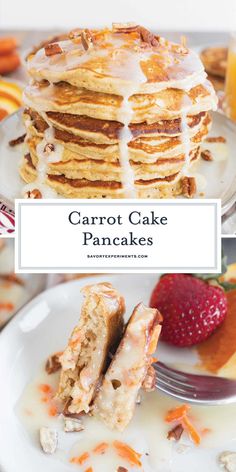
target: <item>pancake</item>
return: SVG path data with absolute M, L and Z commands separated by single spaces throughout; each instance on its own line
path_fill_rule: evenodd
M 61 367 L 62 367 L 57 397 L 64 403 L 66 410 L 70 414 L 85 412 L 89 412 L 91 402 L 96 393 L 100 378 L 106 369 L 108 356 L 110 352 L 114 352 L 121 338 L 123 331 L 123 317 L 125 310 L 125 304 L 124 299 L 112 285 L 108 283 L 101 283 L 85 287 L 82 291 L 85 298 L 81 310 L 81 314 L 78 324 L 74 329 L 71 335 L 67 346 L 60 358 Z
M 67 198 L 138 198 L 143 197 L 164 198 L 178 195 L 182 190 L 182 180 L 188 173 L 192 163 L 198 159 L 200 142 L 206 137 L 211 125 L 210 110 L 216 108 L 217 100 L 213 87 L 206 77 L 203 65 L 196 54 L 184 46 L 172 43 L 138 25 L 116 26 L 110 29 L 98 30 L 77 30 L 45 43 L 34 49 L 27 59 L 27 68 L 32 80 L 24 91 L 25 110 L 23 116 L 26 129 L 26 153 L 20 172 L 26 183 L 39 189 L 44 197 L 44 187 L 53 189 L 58 194 Z
M 81 87 L 94 91 L 121 95 L 134 84 L 137 93 L 153 93 L 159 90 L 170 88 L 180 89 L 193 87 L 204 81 L 206 77 L 202 63 L 196 54 L 177 44 L 167 41 L 163 38 L 156 37 L 155 45 L 148 41 L 144 41 L 137 27 L 137 31 L 117 32 L 110 30 L 91 30 L 90 33 L 93 38 L 93 46 L 85 49 L 80 35 L 74 40 L 59 41 L 61 54 L 49 55 L 45 54 L 45 47 L 39 50 L 28 58 L 27 67 L 29 75 L 38 81 L 43 79 L 53 83 L 63 81 L 67 82 L 77 87 Z
M 121 104 L 124 97 L 113 94 L 95 92 L 84 88 L 79 88 L 63 82 L 52 84 L 46 81 L 42 81 L 29 85 L 24 92 L 24 102 L 31 108 L 40 112 L 52 111 L 62 113 L 69 113 L 73 115 L 82 115 L 97 119 L 113 121 L 119 121 Z M 192 115 L 208 110 L 212 103 L 214 96 L 211 85 L 207 80 L 205 83 L 198 85 L 187 91 L 169 88 L 153 94 L 132 95 L 129 100 L 133 112 L 132 114 L 131 123 L 141 123 L 145 121 L 148 123 L 154 123 L 159 118 L 168 120 L 181 116 L 184 102 L 186 111 Z
M 143 385 L 146 377 L 151 370 L 153 360 L 152 356 L 156 350 L 161 328 L 162 317 L 158 310 L 147 307 L 141 303 L 134 308 L 128 323 L 123 337 L 108 369 L 105 374 L 99 390 L 95 398 L 92 410 L 92 414 L 102 420 L 109 428 L 123 431 L 132 419 L 136 405 L 139 392 Z M 155 390 L 155 371 L 153 371 L 153 385 Z

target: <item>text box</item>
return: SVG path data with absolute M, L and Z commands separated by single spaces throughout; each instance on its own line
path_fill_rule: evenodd
M 179 200 L 63 200 L 16 200 L 16 272 L 23 272 L 164 272 L 221 272 L 221 239 L 220 200 L 197 200 L 191 201 Z

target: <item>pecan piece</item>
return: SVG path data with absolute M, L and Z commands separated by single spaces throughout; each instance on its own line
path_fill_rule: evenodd
M 24 142 L 26 135 L 27 134 L 24 134 L 20 136 L 19 137 L 9 141 L 9 146 L 14 147 Z
M 120 466 L 118 467 L 116 472 L 128 472 L 128 469 L 122 466 Z
M 24 198 L 29 199 L 40 199 L 42 198 L 42 194 L 41 194 L 40 190 L 36 189 L 31 190 L 33 191 L 27 191 L 25 195 L 24 194 Z
M 92 48 L 94 43 L 93 42 L 93 36 L 91 32 L 87 29 L 86 29 L 81 32 L 81 42 L 83 46 L 86 51 Z
M 46 56 L 49 57 L 54 55 L 61 54 L 63 51 L 59 44 L 57 43 L 51 43 L 49 44 L 48 44 L 44 47 L 45 53 Z
M 183 426 L 181 424 L 177 424 L 173 429 L 168 432 L 167 438 L 170 440 L 173 440 L 171 439 L 178 441 L 181 437 L 184 430 Z
M 138 29 L 138 31 L 140 35 L 141 41 L 144 41 L 142 42 L 146 43 L 151 46 L 157 46 L 159 43 L 159 37 L 155 35 L 145 28 L 140 26 Z
M 52 454 L 56 451 L 58 443 L 58 434 L 56 430 L 46 427 L 41 427 L 39 432 L 40 436 L 40 443 L 43 450 L 46 454 Z
M 78 28 L 71 30 L 69 34 L 69 38 L 73 40 L 74 39 L 80 38 L 81 34 L 83 30 L 81 28 Z
M 219 137 L 207 137 L 205 140 L 205 142 L 214 143 L 226 143 L 226 138 L 222 136 L 217 136 Z
M 55 150 L 55 148 L 54 144 L 50 143 L 47 143 L 44 148 L 43 152 L 47 154 L 49 154 Z
M 155 370 L 153 366 L 150 366 L 148 369 L 146 376 L 143 382 L 142 387 L 145 391 L 150 392 L 154 390 L 155 390 L 156 380 L 156 374 Z
M 182 192 L 184 196 L 188 198 L 192 198 L 196 192 L 196 181 L 194 177 L 187 177 L 187 176 L 182 179 Z
M 50 375 L 56 372 L 61 369 L 61 364 L 59 358 L 62 353 L 57 353 L 53 355 L 52 355 L 47 359 L 45 367 L 46 372 Z
M 211 151 L 207 149 L 206 150 L 202 150 L 201 153 L 201 158 L 206 161 L 213 161 L 213 157 Z
M 112 24 L 112 28 L 113 32 L 122 33 L 127 33 L 131 32 L 138 31 L 139 27 L 140 26 L 135 23 L 130 22 L 126 23 L 114 23 Z
M 234 472 L 236 469 L 236 453 L 234 452 L 228 451 L 224 451 L 226 452 L 222 452 L 219 457 L 219 464 L 222 466 L 224 466 L 224 470 L 228 472 Z
M 75 418 L 71 418 L 65 417 L 64 420 L 64 431 L 67 432 L 80 432 L 84 430 L 84 426 L 81 420 L 82 419 Z

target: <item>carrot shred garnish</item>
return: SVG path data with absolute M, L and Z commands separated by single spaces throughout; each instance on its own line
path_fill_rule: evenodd
M 201 430 L 201 434 L 205 435 L 206 434 L 211 433 L 212 430 L 209 428 L 204 428 Z
M 74 457 L 70 459 L 70 462 L 73 463 L 82 465 L 83 463 L 87 461 L 89 457 L 89 453 L 87 452 L 83 453 L 81 456 L 77 457 Z
M 86 472 L 93 472 L 93 468 L 91 467 L 89 467 L 89 468 L 84 471 Z
M 48 403 L 49 401 L 49 397 L 42 397 L 41 400 L 42 403 Z
M 104 442 L 100 443 L 93 449 L 94 454 L 95 453 L 96 454 L 104 454 L 104 453 L 107 449 L 109 447 L 108 443 Z
M 53 391 L 51 386 L 47 384 L 40 384 L 39 386 L 39 390 L 44 393 L 47 394 L 52 394 Z
M 141 454 L 138 453 L 128 445 L 122 442 L 118 441 L 114 441 L 113 444 L 113 445 L 117 451 L 118 455 L 122 458 L 127 460 L 130 464 L 131 465 L 136 465 L 140 467 L 142 466 L 142 464 L 140 460 Z
M 151 362 L 154 363 L 158 362 L 158 358 L 156 357 L 152 357 Z
M 58 412 L 56 407 L 52 405 L 49 409 L 48 412 L 49 416 L 53 417 L 57 415 Z
M 14 310 L 14 304 L 13 304 L 10 302 L 1 302 L 0 305 L 0 310 L 5 310 L 10 311 Z
M 175 408 L 168 411 L 166 416 L 165 419 L 166 422 L 169 423 L 173 421 L 181 420 L 185 415 L 186 417 L 187 411 L 188 411 L 190 407 L 188 405 L 184 404 L 180 406 Z
M 191 438 L 196 445 L 199 445 L 201 441 L 201 438 L 199 434 L 193 425 L 189 420 L 185 414 L 181 421 L 184 428 L 189 434 Z

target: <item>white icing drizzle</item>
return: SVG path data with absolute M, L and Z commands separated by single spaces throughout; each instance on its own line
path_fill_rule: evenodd
M 42 113 L 43 119 L 48 123 L 48 128 L 45 130 L 43 139 L 37 144 L 36 148 L 36 152 L 38 160 L 36 168 L 37 174 L 37 178 L 33 182 L 28 184 L 23 187 L 23 193 L 37 189 L 41 191 L 42 198 L 57 198 L 57 193 L 48 186 L 45 182 L 47 178 L 48 164 L 53 163 L 60 162 L 62 158 L 64 148 L 60 143 L 56 142 L 54 135 L 54 130 L 52 126 L 48 121 L 46 113 Z M 53 150 L 47 153 L 46 146 L 53 143 Z
M 188 176 L 188 171 L 191 160 L 190 154 L 191 150 L 191 146 L 190 129 L 187 120 L 187 112 L 184 110 L 181 114 L 181 133 L 182 131 L 181 137 L 184 148 L 185 161 L 182 170 L 182 175 L 186 176 L 187 174 Z

